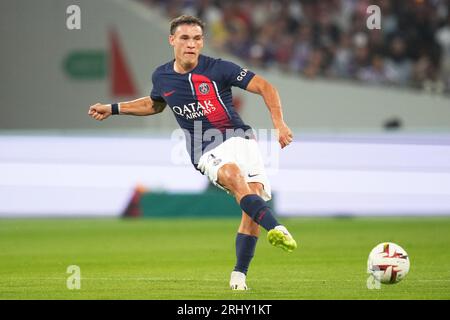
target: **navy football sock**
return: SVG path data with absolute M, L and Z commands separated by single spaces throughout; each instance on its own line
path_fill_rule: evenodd
M 243 211 L 247 213 L 252 219 L 254 221 L 260 225 L 268 231 L 274 228 L 275 226 L 280 225 L 275 218 L 272 210 L 264 200 L 259 196 L 255 194 L 251 194 L 243 197 L 240 202 L 240 205 Z
M 236 252 L 237 262 L 234 271 L 238 271 L 247 274 L 248 268 L 251 261 L 254 255 L 255 249 L 257 242 L 258 238 L 256 236 L 246 235 L 248 234 L 237 233 L 236 240 Z

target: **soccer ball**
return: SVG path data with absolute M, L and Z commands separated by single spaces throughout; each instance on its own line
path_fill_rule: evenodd
M 377 245 L 369 254 L 367 265 L 367 272 L 373 275 L 376 280 L 384 284 L 392 284 L 397 283 L 403 279 L 408 274 L 410 266 L 408 255 L 405 250 L 395 243 L 385 242 Z

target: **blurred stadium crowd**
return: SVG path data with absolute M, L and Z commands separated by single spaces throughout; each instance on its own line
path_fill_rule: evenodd
M 375 85 L 391 85 L 416 88 L 439 94 L 450 94 L 450 15 L 449 8 L 450 0 L 323 0 L 319 1 L 307 0 L 238 0 L 226 1 L 204 0 L 137 0 L 153 7 L 158 6 L 164 11 L 168 18 L 173 18 L 181 14 L 191 14 L 202 18 L 207 24 L 208 43 L 218 49 L 223 50 L 242 59 L 251 66 L 276 69 L 310 78 L 349 79 Z M 374 4 L 381 8 L 381 29 L 368 30 L 366 23 L 368 18 L 367 7 Z

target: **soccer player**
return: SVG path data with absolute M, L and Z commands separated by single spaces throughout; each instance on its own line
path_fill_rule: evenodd
M 152 76 L 153 88 L 149 96 L 126 102 L 107 104 L 98 103 L 90 107 L 88 114 L 93 118 L 100 121 L 117 114 L 124 115 L 146 116 L 161 113 L 168 104 L 178 123 L 185 133 L 187 150 L 190 154 L 193 165 L 215 185 L 233 195 L 243 211 L 241 221 L 236 238 L 236 252 L 237 262 L 231 274 L 230 287 L 234 290 L 247 290 L 246 275 L 254 253 L 261 226 L 268 231 L 268 239 L 271 244 L 290 252 L 297 247 L 296 242 L 286 228 L 277 221 L 272 210 L 265 201 L 271 200 L 271 191 L 257 143 L 253 136 L 251 128 L 243 122 L 233 107 L 231 87 L 235 86 L 262 96 L 270 112 L 274 127 L 278 130 L 281 149 L 292 143 L 293 135 L 283 118 L 280 98 L 276 89 L 260 76 L 231 62 L 200 55 L 204 42 L 204 23 L 196 17 L 184 15 L 172 20 L 170 27 L 169 42 L 174 51 L 174 59 L 156 69 Z

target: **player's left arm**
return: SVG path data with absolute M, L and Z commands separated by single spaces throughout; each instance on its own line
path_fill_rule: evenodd
M 267 107 L 271 115 L 273 124 L 275 129 L 279 130 L 279 135 L 278 139 L 281 146 L 283 148 L 290 144 L 293 140 L 293 136 L 292 132 L 283 119 L 283 115 L 280 97 L 276 88 L 261 76 L 255 75 L 250 81 L 247 86 L 246 90 L 253 93 L 258 94 L 262 96 Z

